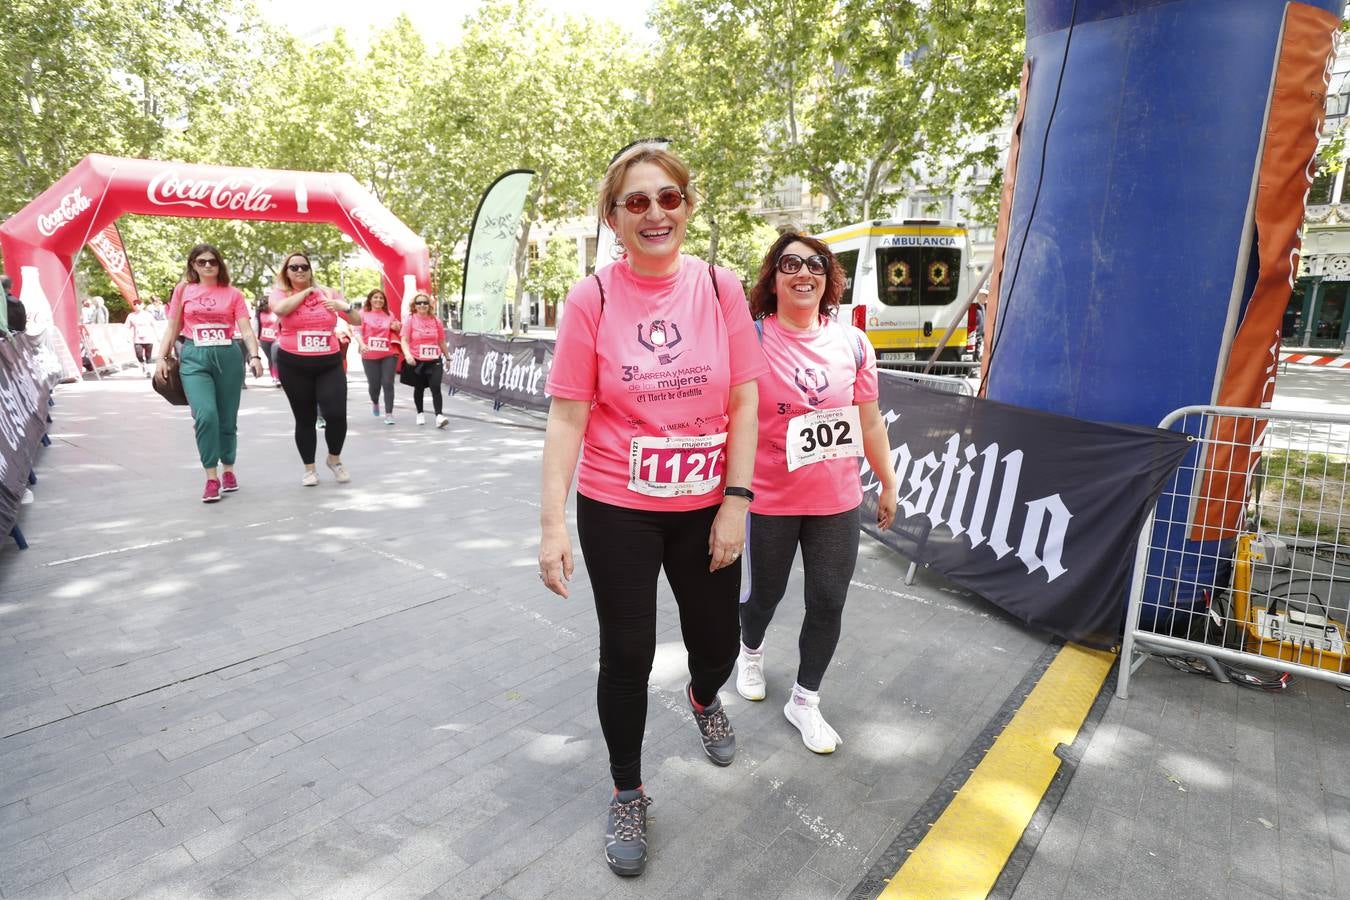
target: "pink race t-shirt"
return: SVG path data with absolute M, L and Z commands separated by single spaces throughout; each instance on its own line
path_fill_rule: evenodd
M 307 356 L 318 356 L 337 353 L 340 348 L 334 330 L 339 316 L 325 305 L 325 297 L 318 292 L 310 292 L 293 311 L 279 317 L 279 330 L 278 341 L 281 349 L 290 353 Z M 273 289 L 269 299 L 272 305 L 285 298 L 286 292 L 279 287 Z
M 725 465 L 724 435 L 727 431 L 730 387 L 751 381 L 767 370 L 739 280 L 726 269 L 716 269 L 717 291 L 706 263 L 684 255 L 675 274 L 657 278 L 638 276 L 624 259 L 600 272 L 605 304 L 594 276 L 579 281 L 569 293 L 547 384 L 550 396 L 591 402 L 577 489 L 591 499 L 626 508 L 667 511 L 687 511 L 720 504 Z
M 859 422 L 829 416 L 809 417 L 813 411 L 839 409 L 878 399 L 879 391 L 875 351 L 860 330 L 822 315 L 819 330 L 799 333 L 783 326 L 773 314 L 762 321 L 762 347 L 770 373 L 759 379 L 759 435 L 752 488 L 756 496 L 750 511 L 766 515 L 832 515 L 850 510 L 861 503 L 860 456 L 844 456 L 804 463 L 791 472 L 788 467 L 788 442 L 794 442 L 798 460 L 812 458 L 811 454 L 824 455 L 822 448 L 862 450 L 862 436 Z
M 363 359 L 376 360 L 398 355 L 397 340 L 391 333 L 391 326 L 394 321 L 393 317 L 387 310 L 372 310 L 361 313 L 360 336 L 366 348 L 361 355 Z
M 444 341 L 444 325 L 434 316 L 411 314 L 404 319 L 402 325 L 402 335 L 406 341 L 408 349 L 415 361 L 431 361 L 439 359 L 442 354 L 441 347 Z
M 125 323 L 131 331 L 133 343 L 154 343 L 156 338 L 153 315 L 143 309 L 127 316 Z
M 237 329 L 237 320 L 248 318 L 249 313 L 242 293 L 234 286 L 206 285 L 198 283 L 182 283 L 176 291 L 170 306 L 169 317 L 181 316 L 180 334 L 202 347 L 230 344 Z
M 279 324 L 279 320 L 276 314 L 269 310 L 258 314 L 260 329 L 258 337 L 260 341 L 273 342 L 277 339 Z

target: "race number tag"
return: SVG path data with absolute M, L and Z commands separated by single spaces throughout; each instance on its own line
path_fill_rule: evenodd
M 689 437 L 636 437 L 631 440 L 629 490 L 652 497 L 672 497 L 707 494 L 718 488 L 722 482 L 726 433 Z
M 846 407 L 817 410 L 790 419 L 787 426 L 786 444 L 788 472 L 794 471 L 806 465 L 844 457 L 862 457 L 864 453 L 859 409 L 854 404 Z
M 266 326 L 261 329 L 260 336 L 260 340 L 270 342 L 275 341 L 276 335 L 276 327 Z
M 370 337 L 367 341 L 368 350 L 372 352 L 383 352 L 388 350 L 388 339 L 385 337 Z
M 419 344 L 416 349 L 416 357 L 420 360 L 433 360 L 440 357 L 440 347 L 435 344 Z
M 297 352 L 303 354 L 312 354 L 329 353 L 332 349 L 330 342 L 331 333 L 326 331 L 297 331 L 296 346 Z
M 193 340 L 196 346 L 225 346 L 231 344 L 230 331 L 227 327 L 216 325 L 197 325 L 194 330 Z

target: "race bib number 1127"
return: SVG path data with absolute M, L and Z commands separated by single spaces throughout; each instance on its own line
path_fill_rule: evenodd
M 726 434 L 689 437 L 636 437 L 632 439 L 630 449 L 630 480 L 628 488 L 637 493 L 655 497 L 671 497 L 708 494 L 719 487 L 723 477 Z

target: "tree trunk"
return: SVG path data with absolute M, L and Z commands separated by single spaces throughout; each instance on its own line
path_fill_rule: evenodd
M 529 238 L 540 194 L 539 188 L 532 185 L 530 193 L 527 198 L 519 231 L 514 262 L 515 279 L 515 292 L 512 307 L 515 311 L 512 320 L 511 334 L 515 336 L 522 333 L 523 324 L 528 317 L 528 313 L 524 290 L 528 254 Z
M 708 263 L 713 265 L 717 264 L 720 229 L 719 220 L 713 216 L 710 220 L 710 234 L 708 254 Z

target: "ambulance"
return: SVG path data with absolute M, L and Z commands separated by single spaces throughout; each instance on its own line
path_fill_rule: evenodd
M 865 331 L 882 361 L 927 360 L 954 319 L 960 322 L 939 359 L 945 361 L 959 361 L 976 335 L 976 308 L 966 308 L 967 268 L 970 252 L 968 231 L 962 223 L 935 219 L 871 220 L 815 235 L 830 246 L 846 275 L 847 287 L 841 299 L 840 318 Z

